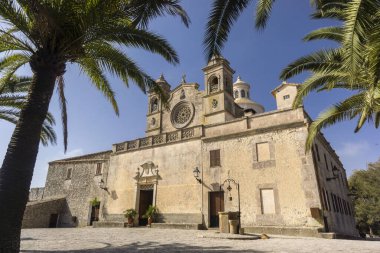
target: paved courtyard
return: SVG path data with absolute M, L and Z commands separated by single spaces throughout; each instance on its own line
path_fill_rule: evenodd
M 58 229 L 25 229 L 22 231 L 21 248 L 21 252 L 97 252 L 101 253 L 136 252 L 183 252 L 187 253 L 192 252 L 211 252 L 209 253 L 223 252 L 314 252 L 321 253 L 326 252 L 330 253 L 337 252 L 341 252 L 380 253 L 380 241 L 333 240 L 313 238 L 275 237 L 265 240 L 258 239 L 254 240 L 235 240 L 219 238 L 214 231 L 201 231 L 169 230 L 141 228 L 69 228 L 65 229 L 62 228 Z

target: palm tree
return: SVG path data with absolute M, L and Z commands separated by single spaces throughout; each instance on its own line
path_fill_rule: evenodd
M 344 22 L 342 26 L 321 28 L 310 33 L 304 39 L 308 41 L 319 39 L 328 39 L 339 43 L 339 47 L 316 52 L 297 60 L 284 69 L 281 75 L 281 79 L 288 79 L 302 72 L 309 71 L 313 74 L 301 85 L 294 103 L 294 107 L 300 106 L 304 98 L 312 91 L 328 91 L 332 89 L 345 89 L 355 94 L 323 111 L 310 126 L 306 145 L 308 150 L 312 147 L 313 141 L 320 130 L 341 121 L 358 119 L 355 132 L 359 131 L 365 123 L 374 121 L 376 129 L 380 124 L 380 16 L 378 11 L 380 7 L 380 1 L 372 0 L 365 0 L 347 1 L 341 0 L 339 1 L 329 1 L 313 16 L 317 18 L 333 18 Z
M 105 75 L 108 72 L 122 79 L 127 86 L 131 79 L 143 90 L 152 89 L 162 93 L 152 78 L 141 70 L 136 63 L 116 46 L 137 47 L 160 55 L 167 61 L 174 64 L 179 62 L 178 56 L 166 40 L 156 34 L 142 29 L 152 18 L 166 14 L 178 15 L 188 23 L 188 17 L 176 0 L 104 0 L 100 1 L 56 0 L 0 0 L 0 14 L 2 26 L 0 30 L 0 53 L 7 52 L 2 69 L 3 80 L 9 79 L 22 65 L 29 64 L 33 74 L 32 82 L 28 92 L 27 102 L 21 110 L 18 122 L 8 147 L 0 172 L 0 252 L 19 252 L 21 224 L 37 154 L 42 126 L 48 112 L 48 108 L 53 92 L 56 86 L 60 95 L 64 124 L 66 120 L 66 102 L 64 94 L 64 82 L 63 77 L 68 63 L 76 64 L 90 79 L 93 85 L 102 92 L 112 105 L 117 115 L 119 111 L 113 91 Z M 137 12 L 141 8 L 145 11 Z
M 22 107 L 27 100 L 27 93 L 28 89 L 31 84 L 31 78 L 27 77 L 18 77 L 14 76 L 8 84 L 4 85 L 3 89 L 0 90 L 0 119 L 7 121 L 11 123 L 16 124 L 20 116 L 20 111 Z M 55 119 L 49 112 L 43 124 L 41 133 L 40 137 L 42 145 L 46 146 L 50 143 L 52 144 L 56 144 L 56 135 L 52 127 L 55 125 Z

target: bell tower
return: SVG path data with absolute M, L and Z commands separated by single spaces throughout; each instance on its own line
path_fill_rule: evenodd
M 207 66 L 203 68 L 205 79 L 205 86 L 206 94 L 203 99 L 204 117 L 204 124 L 210 124 L 226 122 L 235 118 L 235 108 L 233 94 L 233 75 L 235 72 L 230 66 L 230 64 L 227 60 L 220 56 L 216 56 L 214 55 L 208 63 Z
M 162 129 L 162 113 L 164 108 L 163 107 L 161 96 L 151 89 L 148 93 L 148 108 L 147 119 L 146 136 L 156 135 L 161 133 Z M 161 88 L 164 92 L 169 93 L 171 88 L 170 86 L 165 79 L 162 73 L 161 76 L 156 81 L 156 82 Z

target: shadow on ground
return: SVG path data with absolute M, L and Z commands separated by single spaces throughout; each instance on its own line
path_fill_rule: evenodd
M 118 246 L 114 246 L 109 244 L 103 243 L 106 247 L 101 248 L 78 250 L 40 250 L 22 250 L 19 252 L 26 252 L 35 253 L 39 252 L 44 253 L 48 253 L 59 252 L 64 253 L 68 252 L 79 253 L 108 253 L 143 252 L 149 253 L 154 252 L 163 252 L 168 253 L 181 252 L 190 253 L 194 252 L 213 253 L 225 253 L 230 252 L 241 253 L 245 252 L 256 253 L 264 253 L 269 251 L 242 250 L 236 250 L 229 247 L 222 246 L 214 247 L 206 247 L 196 246 L 178 243 L 166 244 L 159 244 L 155 242 L 145 242 L 143 243 L 137 242 L 126 245 Z

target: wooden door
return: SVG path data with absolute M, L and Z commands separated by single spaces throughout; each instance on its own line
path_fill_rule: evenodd
M 100 203 L 99 205 L 93 206 L 92 206 L 91 210 L 91 214 L 90 225 L 93 225 L 94 220 L 95 221 L 99 221 L 99 217 Z
M 148 222 L 147 218 L 143 218 L 149 206 L 149 205 L 153 205 L 153 189 L 148 189 L 150 190 L 140 190 L 139 209 L 139 225 L 141 226 L 145 226 L 149 223 Z
M 51 214 L 50 217 L 49 224 L 49 228 L 56 228 L 57 226 L 58 218 L 58 214 Z
M 218 212 L 220 212 L 224 211 L 224 192 L 210 192 L 209 194 L 209 198 L 210 204 L 209 202 L 210 210 L 210 227 L 219 227 L 219 216 Z

